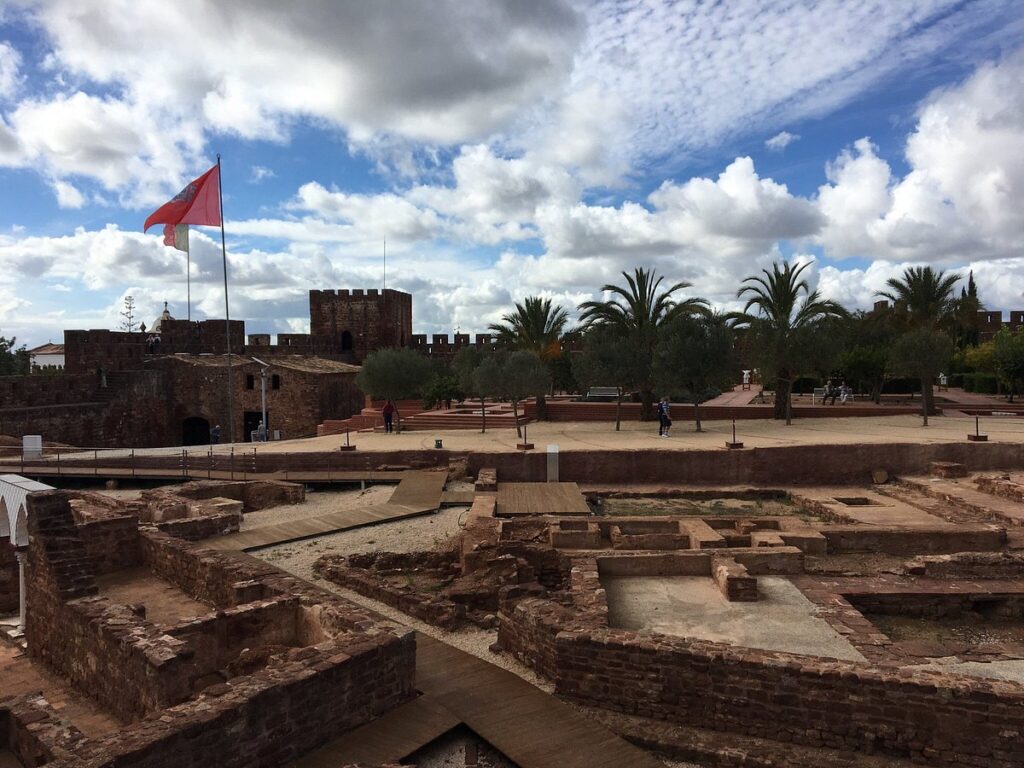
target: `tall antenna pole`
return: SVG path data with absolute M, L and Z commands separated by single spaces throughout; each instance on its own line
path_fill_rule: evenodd
M 224 283 L 225 315 L 225 324 L 227 351 L 227 379 L 228 413 L 228 436 L 229 442 L 234 443 L 233 398 L 230 324 L 228 287 L 228 268 L 226 256 L 226 238 L 225 233 L 221 165 L 221 156 L 219 152 L 217 156 L 218 178 L 218 186 L 220 209 L 222 244 L 222 252 Z

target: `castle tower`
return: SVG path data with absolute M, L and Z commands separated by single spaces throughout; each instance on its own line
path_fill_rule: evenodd
M 356 361 L 362 361 L 371 352 L 378 349 L 408 345 L 412 332 L 412 294 L 391 289 L 379 290 L 358 290 L 311 290 L 309 295 L 310 303 L 310 333 L 315 347 L 336 353 L 351 354 Z

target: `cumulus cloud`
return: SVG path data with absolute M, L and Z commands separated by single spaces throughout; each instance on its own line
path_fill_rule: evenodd
M 1024 212 L 1018 204 L 1024 193 L 1024 92 L 1020 86 L 1024 73 L 1024 54 L 1019 53 L 1001 62 L 983 65 L 962 84 L 936 91 L 919 109 L 917 125 L 905 145 L 910 172 L 898 179 L 867 138 L 844 150 L 828 169 L 828 183 L 819 189 L 818 203 L 827 223 L 818 240 L 835 258 L 862 257 L 904 261 L 927 261 L 952 265 L 974 259 L 1003 259 L 1021 253 L 1024 248 Z
M 287 143 L 294 125 L 304 122 L 343 133 L 352 146 L 416 178 L 420 148 L 486 142 L 570 171 L 587 184 L 618 184 L 640 165 L 678 157 L 736 135 L 834 109 L 892 73 L 971 35 L 1007 13 L 1014 0 L 966 4 L 951 0 L 854 4 L 837 0 L 769 5 L 751 0 L 727 4 L 625 4 L 608 0 L 582 5 L 566 0 L 504 0 L 485 4 L 446 0 L 423 5 L 317 0 L 303 4 L 301 14 L 272 0 L 183 0 L 170 4 L 154 0 L 26 0 L 9 12 L 41 31 L 49 51 L 41 65 L 53 74 L 53 87 L 18 106 L 24 114 L 6 130 L 0 124 L 0 163 L 34 165 L 56 179 L 80 172 L 138 206 L 157 202 L 205 163 L 206 144 L 214 134 Z M 0 85 L 17 77 L 16 55 L 0 51 Z M 115 179 L 99 157 L 112 152 L 122 173 Z M 11 130 L 27 151 L 15 153 Z M 187 40 L 167 30 L 189 29 Z M 113 147 L 103 136 L 120 136 Z
M 766 148 L 772 151 L 780 152 L 793 142 L 799 139 L 799 135 L 791 133 L 787 131 L 781 131 L 764 142 Z

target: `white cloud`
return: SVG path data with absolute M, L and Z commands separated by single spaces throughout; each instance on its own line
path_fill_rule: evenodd
M 923 0 L 915 3 L 824 1 L 767 4 L 758 0 L 739 0 L 727 3 L 629 3 L 605 0 L 587 5 L 588 33 L 573 72 L 573 91 L 593 88 L 631 118 L 629 125 L 617 133 L 614 143 L 635 158 L 656 158 L 719 144 L 723 139 L 833 111 L 889 75 L 956 42 L 963 47 L 975 29 L 994 22 L 1018 26 L 1012 0 L 966 5 L 953 0 Z
M 788 145 L 800 138 L 800 136 L 786 131 L 781 131 L 764 142 L 765 147 L 772 151 L 780 152 L 785 149 Z
M 259 165 L 254 165 L 250 170 L 250 183 L 257 184 L 267 179 L 274 178 L 276 175 L 272 169 Z
M 298 122 L 343 131 L 351 145 L 415 179 L 424 148 L 483 142 L 570 172 L 586 184 L 618 185 L 639 167 L 680 157 L 730 137 L 834 109 L 886 77 L 1006 16 L 1014 0 L 965 4 L 952 0 L 921 0 L 912 4 L 829 0 L 770 5 L 752 0 L 724 4 L 574 3 L 569 0 L 502 1 L 482 4 L 452 0 L 407 4 L 312 0 L 298 14 L 274 1 L 28 0 L 10 10 L 42 32 L 50 50 L 41 64 L 53 74 L 52 87 L 20 104 L 21 119 L 0 127 L 0 164 L 32 164 L 58 180 L 75 173 L 96 178 L 123 201 L 140 206 L 158 202 L 209 160 L 203 156 L 212 133 L 285 142 Z M 189 29 L 187 39 L 167 31 Z
M 82 207 L 85 203 L 85 199 L 81 192 L 72 184 L 68 182 L 58 180 L 54 182 L 53 186 L 59 207 L 66 209 L 77 209 Z
M 0 41 L 0 100 L 6 99 L 15 95 L 19 89 L 21 84 L 20 68 L 21 64 L 21 54 L 8 42 Z
M 867 139 L 858 140 L 852 150 L 844 150 L 828 170 L 829 183 L 819 189 L 818 204 L 828 223 L 818 239 L 832 257 L 843 258 L 854 256 L 902 261 L 926 261 L 952 266 L 973 259 L 1004 259 L 1024 252 L 1024 211 L 1019 202 L 1024 196 L 1024 116 L 1024 54 L 1019 53 L 1002 62 L 982 66 L 962 84 L 935 92 L 919 110 L 917 126 L 907 141 L 906 157 L 911 169 L 903 178 L 894 178 L 891 169 Z

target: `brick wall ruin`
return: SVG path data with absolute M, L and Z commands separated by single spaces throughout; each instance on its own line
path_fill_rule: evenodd
M 72 756 L 51 765 L 108 764 L 115 759 L 120 766 L 266 766 L 282 764 L 409 699 L 413 695 L 415 634 L 375 621 L 355 606 L 246 556 L 205 550 L 157 531 L 136 529 L 136 544 L 124 541 L 132 516 L 102 518 L 76 523 L 69 493 L 50 491 L 29 497 L 30 545 L 28 578 L 29 619 L 26 631 L 30 653 L 130 725 L 109 736 L 79 745 Z M 96 575 L 126 567 L 141 568 L 210 608 L 208 613 L 167 623 L 147 620 L 145 607 L 118 604 L 98 593 Z M 97 557 L 97 551 L 108 546 L 120 549 L 119 559 Z

